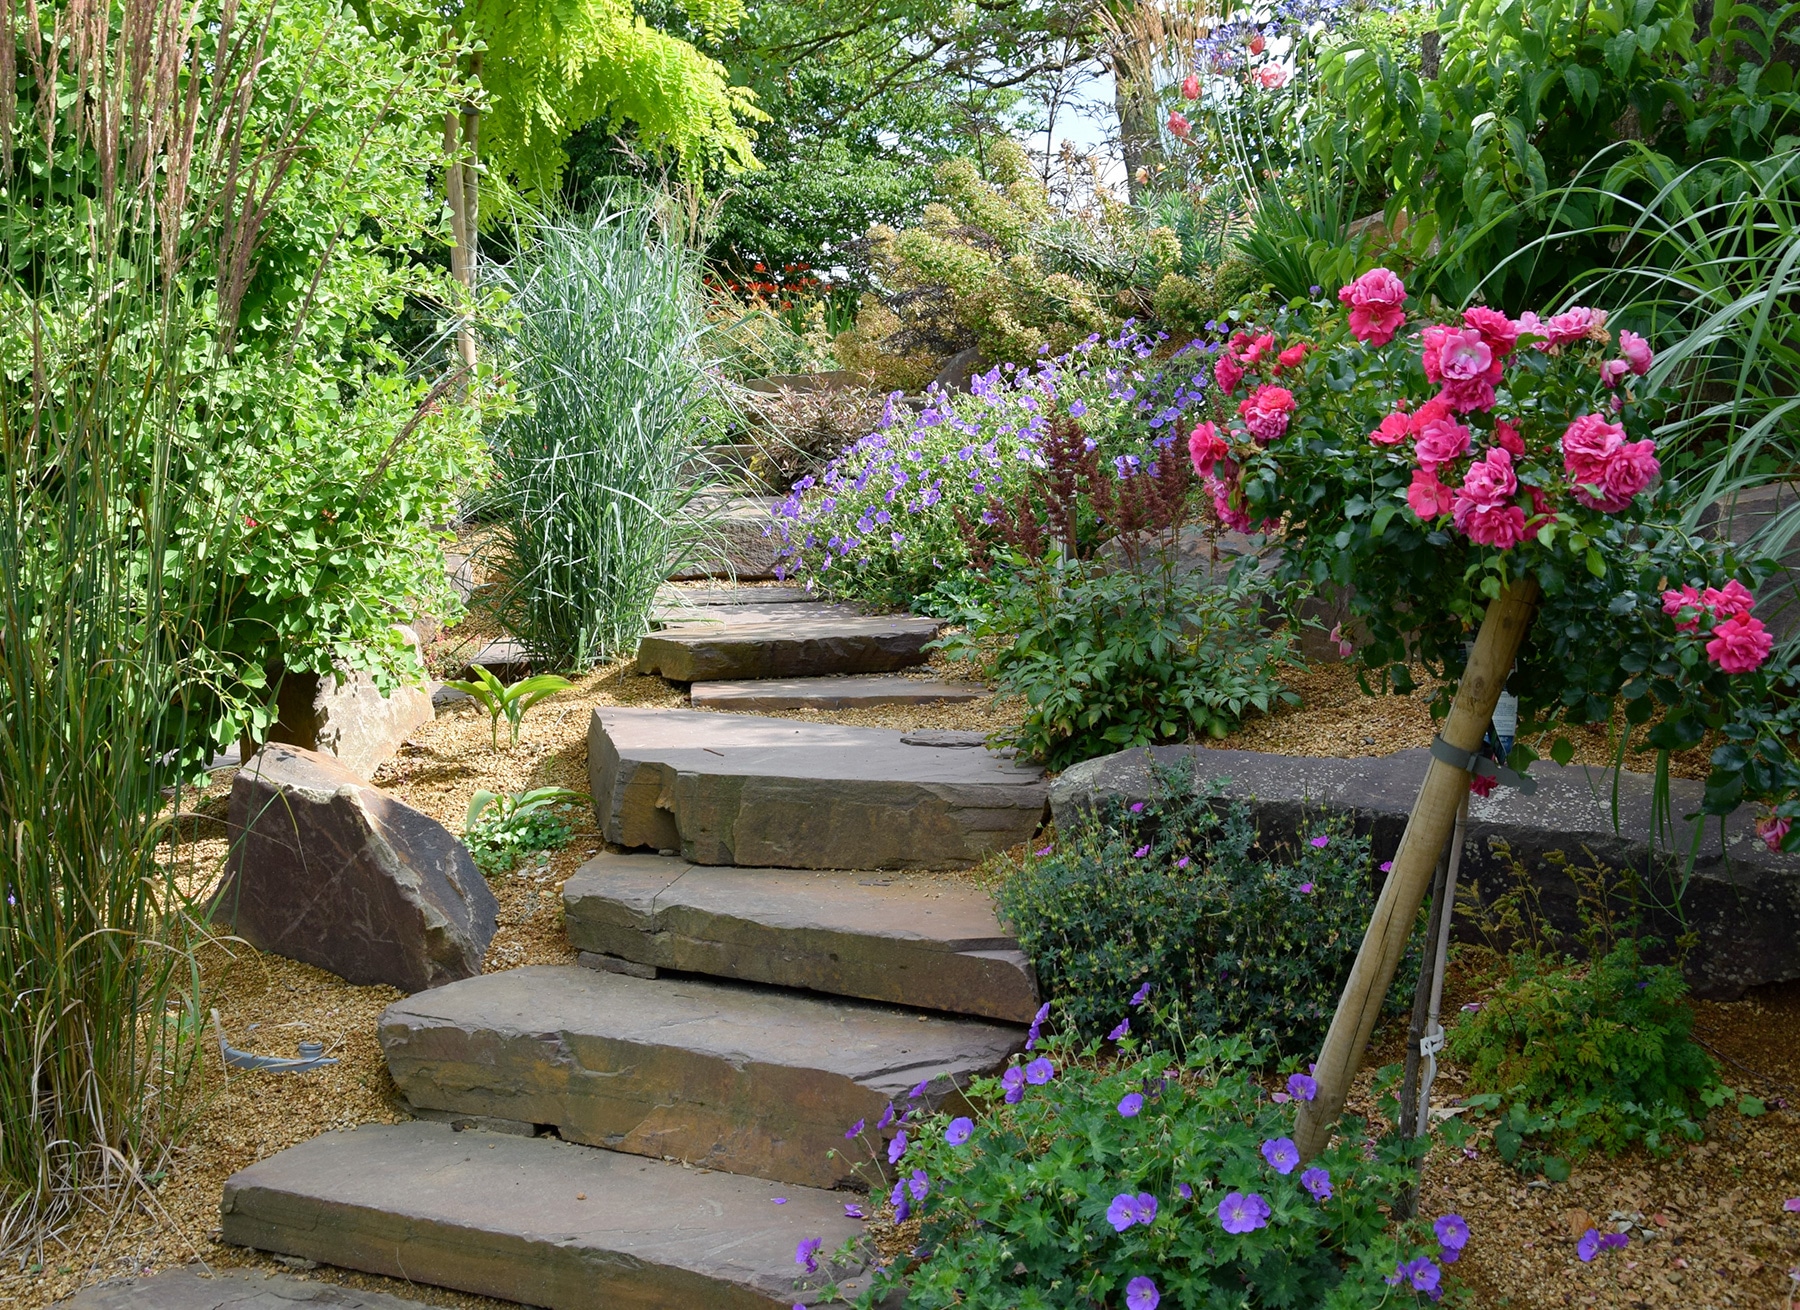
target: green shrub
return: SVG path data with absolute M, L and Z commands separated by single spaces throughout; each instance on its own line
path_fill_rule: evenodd
M 882 1269 L 857 1304 L 869 1307 L 903 1286 L 908 1310 L 1008 1310 L 1116 1306 L 1145 1310 L 1156 1305 L 1333 1310 L 1419 1305 L 1440 1295 L 1445 1265 L 1459 1258 L 1469 1234 L 1460 1215 L 1391 1227 L 1387 1214 L 1411 1179 L 1407 1147 L 1391 1136 L 1378 1141 L 1359 1119 L 1345 1119 L 1332 1145 L 1303 1166 L 1293 1144 L 1295 1105 L 1273 1103 L 1246 1068 L 1257 1062 L 1242 1039 L 1197 1039 L 1182 1060 L 1139 1052 L 1128 1038 L 1120 1061 L 1096 1065 L 1097 1043 L 1077 1051 L 1053 1038 L 998 1079 L 977 1080 L 972 1099 L 991 1108 L 973 1117 L 903 1118 L 904 1148 L 880 1184 L 897 1216 L 918 1215 L 917 1260 Z M 1300 1098 L 1311 1095 L 1311 1080 L 1299 1074 L 1288 1082 Z
M 1183 741 L 1196 734 L 1221 738 L 1250 711 L 1268 711 L 1284 694 L 1277 672 L 1289 646 L 1287 635 L 1262 632 L 1260 596 L 1252 586 L 1254 561 L 1244 559 L 1221 586 L 1203 568 L 1183 569 L 1181 531 L 1188 518 L 1192 468 L 1184 453 L 1154 442 L 1147 462 L 1132 456 L 1105 470 L 1076 419 L 1059 419 L 1041 444 L 1042 466 L 1027 473 L 1028 489 L 1011 504 L 992 498 L 981 519 L 1003 535 L 1007 550 L 1000 560 L 990 560 L 980 536 L 971 545 L 991 579 L 986 596 L 965 607 L 962 631 L 944 643 L 955 653 L 980 655 L 1001 693 L 1023 697 L 1026 717 L 1011 738 L 1022 754 L 1055 768 L 1131 746 Z M 1071 544 L 1060 524 L 1094 523 Z
M 479 870 L 491 877 L 511 871 L 522 857 L 562 848 L 573 836 L 574 803 L 588 799 L 569 789 L 551 786 L 507 796 L 481 790 L 473 796 L 466 816 L 464 842 Z
M 1128 808 L 1116 802 L 1086 816 L 1044 849 L 1005 867 L 998 906 L 1068 1025 L 1084 1035 L 1106 1031 L 1127 1014 L 1123 998 L 1148 982 L 1158 995 L 1157 1035 L 1240 1034 L 1271 1053 L 1296 1055 L 1315 1050 L 1328 1026 L 1375 901 L 1366 842 L 1339 827 L 1320 825 L 1284 862 L 1256 852 L 1257 832 L 1245 805 L 1222 806 L 1176 772 L 1160 774 L 1157 796 Z M 1414 952 L 1388 994 L 1395 1004 L 1409 997 L 1418 970 Z
M 1524 952 L 1511 956 L 1497 985 L 1450 1031 L 1445 1052 L 1466 1071 L 1471 1106 L 1500 1112 L 1494 1142 L 1503 1159 L 1524 1169 L 1560 1172 L 1556 1161 L 1577 1158 L 1595 1148 L 1614 1155 L 1636 1141 L 1655 1153 L 1665 1153 L 1673 1138 L 1699 1139 L 1707 1102 L 1718 1104 L 1719 1077 L 1713 1060 L 1691 1037 L 1693 1015 L 1679 969 L 1643 962 L 1638 943 L 1628 938 L 1588 963 Z

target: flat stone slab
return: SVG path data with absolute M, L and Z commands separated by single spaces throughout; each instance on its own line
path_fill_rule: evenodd
M 935 639 L 942 627 L 938 620 L 905 616 L 866 616 L 844 607 L 792 606 L 758 609 L 754 607 L 719 608 L 720 620 L 680 624 L 643 637 L 638 647 L 636 671 L 680 682 L 797 677 L 889 672 L 926 663 L 925 645 Z
M 837 709 L 889 705 L 916 705 L 969 702 L 992 694 L 981 685 L 902 676 L 834 677 L 705 682 L 694 682 L 689 691 L 694 707 L 746 711 L 804 708 Z
M 410 1122 L 326 1134 L 243 1169 L 226 1182 L 221 1210 L 224 1242 L 553 1310 L 683 1310 L 777 1310 L 818 1301 L 816 1291 L 796 1287 L 795 1249 L 802 1239 L 820 1237 L 826 1254 L 859 1235 L 862 1225 L 844 1215 L 845 1195 L 695 1169 L 548 1139 L 455 1131 L 446 1124 Z M 839 1268 L 855 1288 L 867 1285 L 855 1268 Z M 826 1281 L 824 1260 L 812 1286 Z
M 655 600 L 659 607 L 675 610 L 709 607 L 753 605 L 757 606 L 802 603 L 819 603 L 820 595 L 799 587 L 775 586 L 745 586 L 741 587 L 664 587 L 657 592 Z
M 671 582 L 719 578 L 738 580 L 759 580 L 774 577 L 782 539 L 775 532 L 774 508 L 780 501 L 772 496 L 719 497 L 707 521 L 712 533 L 711 543 L 703 546 L 670 577 Z
M 306 1306 L 318 1310 L 432 1310 L 423 1303 L 327 1282 L 304 1281 L 286 1276 L 241 1271 L 204 1273 L 189 1268 L 149 1276 L 108 1279 L 55 1304 L 68 1310 L 301 1310 Z
M 1694 826 L 1680 817 L 1698 811 L 1704 784 L 1679 778 L 1670 782 L 1674 832 L 1652 850 L 1651 777 L 1629 773 L 1619 775 L 1617 830 L 1613 823 L 1613 776 L 1608 770 L 1541 760 L 1530 766 L 1538 788 L 1530 797 L 1500 786 L 1487 799 L 1472 796 L 1461 878 L 1477 884 L 1485 904 L 1515 884 L 1512 863 L 1496 846 L 1505 845 L 1537 887 L 1551 923 L 1570 934 L 1580 925 L 1574 883 L 1550 857 L 1564 854 L 1578 866 L 1600 865 L 1651 875 L 1644 910 L 1647 929 L 1668 943 L 1689 929 L 1699 936 L 1684 965 L 1691 989 L 1701 997 L 1729 999 L 1751 986 L 1800 977 L 1800 856 L 1772 853 L 1754 834 L 1751 808 L 1705 823 L 1691 877 L 1684 880 L 1682 866 L 1695 837 Z M 1292 842 L 1309 814 L 1345 813 L 1370 840 L 1376 863 L 1392 858 L 1425 774 L 1430 752 L 1415 748 L 1380 757 L 1310 758 L 1195 747 L 1159 747 L 1118 753 L 1074 765 L 1055 781 L 1049 801 L 1060 828 L 1097 802 L 1142 800 L 1152 792 L 1152 761 L 1208 781 L 1229 779 L 1225 797 L 1250 800 L 1265 843 Z M 1679 895 L 1688 927 L 1655 907 L 1674 904 Z M 1458 933 L 1474 940 L 1474 925 L 1462 920 Z
M 923 1081 L 933 1102 L 952 1096 L 970 1077 L 995 1071 L 1025 1041 L 1023 1028 L 701 979 L 646 979 L 574 966 L 532 966 L 471 980 L 389 1006 L 380 1019 L 380 1036 L 391 1073 L 410 1103 L 428 1109 L 555 1126 L 562 1139 L 640 1155 L 672 1157 L 708 1168 L 826 1188 L 854 1181 L 844 1133 L 858 1118 L 874 1124 L 887 1104 Z
M 574 947 L 636 964 L 1024 1023 L 1029 1022 L 1039 1005 L 1034 975 L 1015 938 L 998 924 L 990 894 L 978 887 L 949 881 L 893 881 L 868 873 L 816 873 L 695 866 L 672 856 L 602 854 L 584 864 L 563 886 L 566 932 Z
M 1030 839 L 1040 821 L 1049 788 L 1040 770 L 982 748 L 946 749 L 905 744 L 901 732 L 696 711 L 597 707 L 589 728 L 589 773 L 599 826 L 608 841 L 623 847 L 677 852 L 694 864 L 827 869 L 921 869 L 971 867 L 991 852 Z

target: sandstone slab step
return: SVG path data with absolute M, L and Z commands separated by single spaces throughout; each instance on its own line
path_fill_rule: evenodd
M 695 711 L 598 707 L 589 726 L 589 772 L 599 825 L 607 840 L 622 847 L 674 851 L 695 864 L 828 869 L 920 869 L 970 867 L 989 853 L 1031 838 L 1040 820 L 1049 788 L 1040 771 L 980 747 L 956 749 L 906 743 L 902 732 Z
M 906 616 L 866 616 L 842 607 L 792 605 L 778 608 L 739 607 L 734 618 L 684 624 L 645 636 L 638 646 L 636 671 L 683 682 L 754 678 L 774 678 L 890 672 L 927 662 L 924 647 L 940 633 L 939 620 Z
M 798 1242 L 816 1236 L 831 1253 L 862 1228 L 844 1215 L 844 1195 L 682 1167 L 548 1139 L 453 1131 L 448 1125 L 414 1122 L 329 1133 L 250 1166 L 226 1181 L 221 1209 L 224 1242 L 554 1310 L 777 1310 L 817 1300 L 815 1292 L 796 1286 Z M 864 1283 L 853 1270 L 842 1270 L 857 1287 Z M 824 1260 L 812 1284 L 825 1281 Z
M 733 496 L 716 487 L 703 493 L 694 509 L 706 511 L 712 538 L 669 577 L 672 582 L 708 579 L 757 580 L 774 578 L 782 539 L 774 532 L 776 496 Z
M 695 866 L 672 856 L 602 854 L 582 866 L 563 886 L 566 935 L 575 947 L 630 963 L 1025 1023 L 1039 1007 L 1034 975 L 1016 940 L 999 925 L 989 893 L 964 882 L 886 879 L 866 873 L 816 873 Z
M 697 708 L 749 711 L 802 708 L 835 709 L 890 705 L 917 705 L 967 702 L 987 697 L 989 690 L 977 684 L 898 676 L 871 676 L 696 682 L 690 687 L 691 703 Z
M 424 1303 L 326 1282 L 308 1281 L 257 1272 L 201 1272 L 190 1269 L 179 1269 L 153 1275 L 108 1279 L 56 1304 L 64 1310 L 303 1310 L 431 1310 Z
M 426 1109 L 554 1126 L 563 1139 L 641 1155 L 678 1158 L 698 1166 L 827 1188 L 854 1180 L 843 1134 L 859 1118 L 874 1124 L 887 1104 L 926 1082 L 928 1104 L 953 1097 L 968 1078 L 994 1071 L 1024 1042 L 1024 1028 L 693 978 L 649 980 L 574 966 L 530 966 L 438 989 L 390 1006 L 380 1019 L 380 1036 L 390 1071 L 410 1103 Z
M 752 605 L 760 606 L 799 603 L 819 603 L 819 594 L 800 587 L 757 585 L 734 587 L 663 587 L 656 593 L 655 601 L 658 606 L 675 609 Z

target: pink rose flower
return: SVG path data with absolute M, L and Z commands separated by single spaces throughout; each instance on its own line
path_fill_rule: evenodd
M 1463 318 L 1466 327 L 1477 330 L 1497 358 L 1503 358 L 1514 350 L 1519 334 L 1519 324 L 1508 318 L 1503 313 L 1484 306 L 1478 306 L 1464 311 Z
M 1181 93 L 1184 98 L 1191 101 L 1200 98 L 1200 81 L 1196 74 L 1189 74 L 1181 83 Z
M 1427 330 L 1424 363 L 1427 376 L 1443 385 L 1442 397 L 1451 408 L 1460 412 L 1490 409 L 1494 402 L 1494 384 L 1500 380 L 1502 368 L 1499 360 L 1480 332 L 1473 328 L 1434 328 Z
M 1216 361 L 1214 367 L 1214 377 L 1221 390 L 1228 396 L 1235 391 L 1243 379 L 1245 371 L 1230 354 L 1222 354 Z
M 1429 522 L 1451 511 L 1453 503 L 1453 491 L 1439 480 L 1434 471 L 1422 468 L 1414 470 L 1411 484 L 1407 493 L 1407 500 L 1414 513 L 1423 521 Z
M 1475 543 L 1507 549 L 1526 539 L 1524 512 L 1513 502 L 1518 486 L 1511 455 L 1502 448 L 1493 448 L 1471 466 L 1462 486 L 1454 493 L 1452 512 L 1454 525 Z
M 1625 443 L 1618 447 L 1606 464 L 1599 484 L 1604 494 L 1598 497 L 1591 496 L 1579 488 L 1575 492 L 1575 498 L 1582 503 L 1606 513 L 1615 513 L 1627 507 L 1636 496 L 1653 482 L 1660 472 L 1660 465 L 1654 454 L 1654 440 L 1645 439 L 1634 443 Z
M 1277 369 L 1294 368 L 1302 363 L 1306 354 L 1310 348 L 1310 343 L 1300 342 L 1280 352 L 1277 357 Z
M 1470 449 L 1471 439 L 1469 428 L 1448 417 L 1425 422 L 1416 442 L 1415 455 L 1422 469 L 1435 474 L 1437 469 L 1462 457 Z
M 1716 617 L 1750 613 L 1754 609 L 1756 602 L 1754 594 L 1734 579 L 1727 582 L 1723 589 L 1708 588 L 1700 594 L 1698 603 Z
M 1286 85 L 1289 79 L 1289 71 L 1282 65 L 1267 65 L 1257 71 L 1257 80 L 1264 89 L 1276 89 Z
M 1249 332 L 1239 332 L 1231 338 L 1232 351 L 1243 364 L 1253 366 L 1259 363 L 1274 350 L 1274 338 L 1271 333 L 1253 337 Z
M 1294 396 L 1286 388 L 1266 384 L 1261 386 L 1239 405 L 1239 413 L 1248 429 L 1260 443 L 1267 444 L 1284 436 L 1296 405 Z
M 1207 477 L 1203 483 L 1212 500 L 1215 511 L 1223 527 L 1229 531 L 1248 532 L 1251 526 L 1247 513 L 1233 506 L 1231 499 L 1231 488 L 1216 477 Z
M 1365 273 L 1338 291 L 1340 301 L 1351 309 L 1347 322 L 1353 335 L 1367 345 L 1380 346 L 1388 344 L 1405 320 L 1404 305 L 1406 290 L 1400 278 L 1386 268 L 1377 268 Z
M 1563 345 L 1584 340 L 1603 342 L 1610 339 L 1605 327 L 1606 311 L 1577 307 L 1546 320 L 1536 320 L 1535 316 L 1529 316 L 1537 334 L 1544 338 L 1538 348 L 1546 350 L 1555 350 Z M 1524 331 L 1526 319 L 1522 318 L 1521 327 Z
M 1609 512 L 1622 508 L 1660 469 L 1652 454 L 1653 442 L 1633 443 L 1632 452 L 1627 458 L 1628 468 L 1613 472 L 1626 448 L 1623 428 L 1599 415 L 1591 414 L 1578 417 L 1566 429 L 1561 443 L 1565 459 L 1565 471 L 1576 488 L 1574 495 L 1582 504 Z M 1599 488 L 1599 496 L 1587 488 Z
M 1707 657 L 1725 673 L 1736 674 L 1752 672 L 1765 661 L 1773 645 L 1773 638 L 1765 629 L 1761 621 L 1746 613 L 1740 613 L 1715 626 L 1712 631 L 1712 638 L 1705 646 Z
M 1509 420 L 1502 418 L 1495 421 L 1494 438 L 1497 444 L 1515 458 L 1522 457 L 1525 453 L 1523 440 L 1519 429 Z
M 1444 380 L 1440 365 L 1441 351 L 1449 335 L 1454 329 L 1439 325 L 1425 327 L 1421 335 L 1422 363 L 1427 380 L 1435 384 L 1441 384 Z
M 1789 819 L 1771 813 L 1759 817 L 1755 820 L 1754 825 L 1757 836 L 1763 840 L 1770 851 L 1779 852 L 1791 825 Z M 1789 1202 L 1788 1209 L 1800 1210 L 1800 1206 Z
M 1201 423 L 1193 429 L 1189 439 L 1189 452 L 1195 470 L 1202 478 L 1211 476 L 1218 462 L 1230 454 L 1229 444 L 1219 435 L 1215 424 L 1209 421 Z
M 1662 593 L 1663 614 L 1679 617 L 1684 610 L 1693 611 L 1691 618 L 1676 623 L 1677 631 L 1693 632 L 1698 630 L 1701 613 L 1707 609 L 1698 592 L 1691 586 L 1684 586 L 1678 590 L 1669 590 Z
M 1609 388 L 1615 388 L 1630 370 L 1627 362 L 1623 359 L 1614 359 L 1602 363 L 1599 367 L 1599 371 L 1603 384 Z
M 1172 135 L 1179 139 L 1185 139 L 1190 133 L 1190 121 L 1181 113 L 1171 111 L 1167 121 L 1167 126 Z
M 1368 434 L 1370 441 L 1375 444 L 1389 446 L 1401 444 L 1413 434 L 1412 415 L 1397 410 L 1384 417 L 1377 429 Z
M 1646 375 L 1653 364 L 1654 355 L 1647 341 L 1636 333 L 1629 331 L 1622 331 L 1619 337 L 1620 352 L 1633 374 L 1640 376 Z

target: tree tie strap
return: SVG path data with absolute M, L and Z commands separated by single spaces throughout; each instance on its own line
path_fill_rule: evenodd
M 1434 758 L 1471 774 L 1494 779 L 1502 785 L 1514 788 L 1524 795 L 1532 795 L 1536 789 L 1536 780 L 1529 776 L 1496 763 L 1480 752 L 1463 752 L 1449 743 L 1440 736 L 1433 737 L 1430 752 Z

